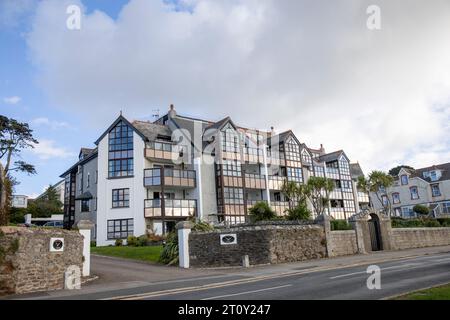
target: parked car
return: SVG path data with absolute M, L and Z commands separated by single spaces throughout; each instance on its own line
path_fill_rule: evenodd
M 63 222 L 61 221 L 50 221 L 46 223 L 42 226 L 44 227 L 48 227 L 63 228 Z

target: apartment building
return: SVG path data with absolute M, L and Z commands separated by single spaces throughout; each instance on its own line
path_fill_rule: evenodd
M 156 121 L 129 121 L 121 114 L 96 141 L 96 148 L 91 150 L 63 175 L 66 182 L 65 220 L 69 228 L 87 208 L 96 225 L 97 246 L 113 244 L 115 239 L 148 233 L 162 234 L 173 230 L 177 222 L 193 217 L 215 223 L 242 223 L 246 221 L 249 209 L 258 201 L 266 201 L 281 217 L 290 204 L 281 191 L 284 180 L 304 183 L 312 176 L 327 177 L 335 181 L 328 213 L 337 219 L 346 219 L 358 212 L 363 201 L 358 201 L 358 191 L 350 169 L 350 161 L 343 150 L 326 154 L 324 147 L 313 149 L 300 142 L 291 130 L 277 134 L 273 129 L 265 131 L 254 130 L 238 126 L 228 117 L 217 122 L 180 116 L 172 105 L 169 112 Z M 96 182 L 87 189 L 86 174 L 92 176 L 95 169 Z
M 12 195 L 11 200 L 11 206 L 15 208 L 27 208 L 28 206 L 28 196 L 24 195 Z
M 416 215 L 413 210 L 414 206 L 419 204 L 424 205 L 429 207 L 433 216 L 438 217 L 450 215 L 450 163 L 446 163 L 424 168 L 412 170 L 403 167 L 395 178 L 394 185 L 386 191 L 379 201 L 374 194 L 370 194 L 375 208 L 380 209 L 384 208 L 382 203 L 390 201 L 394 215 L 406 218 L 415 217 Z

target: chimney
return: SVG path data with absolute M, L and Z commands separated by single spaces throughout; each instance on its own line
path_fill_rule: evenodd
M 274 136 L 275 136 L 275 131 L 273 126 L 271 126 L 271 135 Z
M 171 104 L 170 107 L 170 109 L 168 113 L 168 116 L 171 118 L 175 117 L 177 115 L 173 104 Z
M 321 145 L 320 143 L 320 152 L 324 154 L 325 154 L 325 150 L 322 143 Z

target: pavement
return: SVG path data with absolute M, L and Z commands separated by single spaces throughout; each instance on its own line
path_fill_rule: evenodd
M 80 299 L 84 300 L 99 299 L 141 300 L 152 299 L 164 300 L 169 299 L 181 300 L 250 299 L 272 300 L 283 299 L 383 299 L 419 289 L 446 283 L 450 283 L 450 246 L 395 251 L 385 251 L 364 255 L 359 255 L 275 265 L 259 266 L 246 269 L 242 268 L 202 269 L 183 269 L 108 257 L 92 256 L 92 271 L 99 279 L 86 284 L 80 290 L 47 292 L 8 297 L 7 299 Z M 368 290 L 366 283 L 369 275 L 366 268 L 371 265 L 378 265 L 381 270 L 381 290 Z

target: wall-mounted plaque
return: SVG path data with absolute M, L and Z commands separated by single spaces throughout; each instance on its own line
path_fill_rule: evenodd
M 220 235 L 220 244 L 223 245 L 236 245 L 237 243 L 237 235 L 235 234 L 224 234 Z
M 50 252 L 63 252 L 64 250 L 64 238 L 51 238 L 50 241 Z

